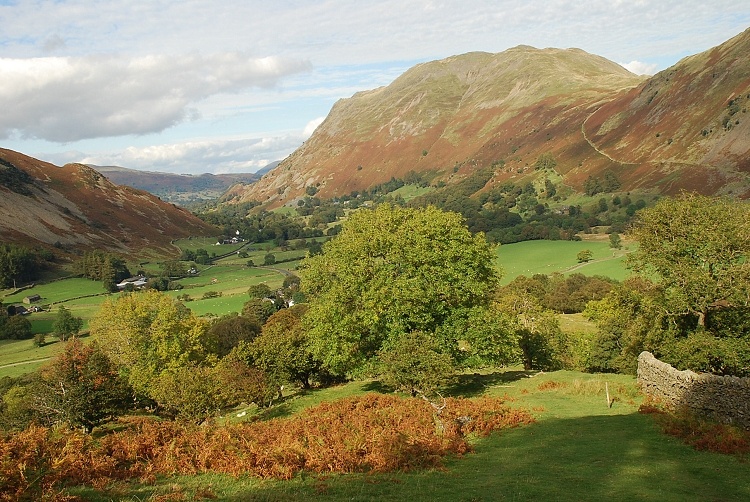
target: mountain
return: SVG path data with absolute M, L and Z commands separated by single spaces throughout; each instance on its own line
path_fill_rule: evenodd
M 710 50 L 684 59 L 677 64 L 602 106 L 587 119 L 582 129 L 599 151 L 627 166 L 622 172 L 630 187 L 657 187 L 661 193 L 673 193 L 680 189 L 694 190 L 706 194 L 733 194 L 746 198 L 750 195 L 750 60 L 750 28 L 743 33 Z
M 224 197 L 227 202 L 262 201 L 272 207 L 295 202 L 312 184 L 322 197 L 342 195 L 415 172 L 435 183 L 456 184 L 481 167 L 492 167 L 494 174 L 488 184 L 528 180 L 540 174 L 533 167 L 542 154 L 552 154 L 559 181 L 581 192 L 588 177 L 601 178 L 611 172 L 621 181 L 623 190 L 639 189 L 671 194 L 681 189 L 696 189 L 704 193 L 730 193 L 750 197 L 748 173 L 748 145 L 750 121 L 745 115 L 750 92 L 750 59 L 750 29 L 718 47 L 687 59 L 651 78 L 637 77 L 613 62 L 577 49 L 537 49 L 523 45 L 497 54 L 471 53 L 414 66 L 388 86 L 360 93 L 338 102 L 308 141 L 255 184 L 231 189 Z
M 163 200 L 180 204 L 199 201 L 216 199 L 230 187 L 238 183 L 249 184 L 258 180 L 262 174 L 246 173 L 188 175 L 136 170 L 115 166 L 105 166 L 87 165 L 103 174 L 112 182 L 119 185 L 125 185 L 152 193 Z
M 55 247 L 68 252 L 77 252 L 96 248 L 133 256 L 175 254 L 177 250 L 170 242 L 174 239 L 196 235 L 213 235 L 216 230 L 187 211 L 168 203 L 149 193 L 129 187 L 116 185 L 94 169 L 81 164 L 70 164 L 60 167 L 5 149 L 0 149 L 0 234 L 3 242 L 13 242 L 28 246 Z

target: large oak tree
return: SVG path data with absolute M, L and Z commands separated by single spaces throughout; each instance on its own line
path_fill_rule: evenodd
M 492 262 L 493 254 L 482 234 L 471 235 L 459 214 L 440 211 L 433 207 L 414 209 L 383 204 L 374 209 L 360 209 L 351 215 L 336 238 L 324 245 L 322 254 L 306 259 L 301 268 L 302 288 L 310 300 L 310 307 L 304 319 L 314 353 L 332 373 L 341 374 L 365 369 L 384 345 L 392 346 L 397 338 L 411 332 L 435 333 L 458 310 L 486 305 L 499 277 Z M 444 347 L 445 353 L 454 353 L 458 339 L 441 341 L 455 347 Z

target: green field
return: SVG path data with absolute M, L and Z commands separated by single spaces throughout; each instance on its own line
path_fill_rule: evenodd
M 307 249 L 293 250 L 287 250 L 283 251 L 275 249 L 266 250 L 267 246 L 255 245 L 245 249 L 248 256 L 244 258 L 237 256 L 230 256 L 217 261 L 218 264 L 226 264 L 245 265 L 251 259 L 255 266 L 263 266 L 266 254 L 273 254 L 277 262 L 286 262 L 292 260 L 300 260 L 305 257 L 307 253 Z
M 168 292 L 173 297 L 189 294 L 192 300 L 184 304 L 198 315 L 213 315 L 218 316 L 241 311 L 244 303 L 248 301 L 247 289 L 252 285 L 266 283 L 273 289 L 281 286 L 284 278 L 283 274 L 273 269 L 265 268 L 248 267 L 240 265 L 215 265 L 205 269 L 200 276 L 178 281 L 185 286 L 182 290 Z M 221 296 L 216 298 L 202 299 L 204 294 L 211 291 L 220 292 Z
M 22 304 L 23 298 L 31 294 L 39 294 L 42 298 L 40 304 L 51 306 L 46 311 L 29 314 L 33 332 L 48 334 L 46 346 L 39 348 L 33 346 L 32 340 L 16 340 L 0 341 L 0 376 L 16 376 L 36 370 L 43 364 L 43 360 L 55 355 L 62 346 L 51 334 L 59 306 L 66 306 L 74 316 L 81 317 L 84 322 L 82 333 L 87 332 L 90 319 L 95 315 L 106 298 L 116 298 L 117 294 L 106 294 L 101 282 L 78 278 L 72 278 L 35 286 L 34 288 L 0 298 L 3 304 Z M 265 283 L 274 288 L 281 287 L 285 274 L 280 271 L 295 267 L 297 262 L 281 263 L 276 269 L 244 266 L 245 260 L 240 260 L 243 264 L 222 264 L 205 267 L 198 276 L 178 280 L 185 288 L 181 290 L 166 292 L 173 298 L 187 293 L 194 300 L 184 303 L 198 316 L 219 316 L 241 311 L 243 305 L 249 298 L 246 292 L 251 285 Z M 203 300 L 203 294 L 210 291 L 220 292 L 221 296 Z
M 42 297 L 41 304 L 50 304 L 67 301 L 73 298 L 89 295 L 102 294 L 105 290 L 101 282 L 80 278 L 70 278 L 32 287 L 12 295 L 8 295 L 2 298 L 2 303 L 7 304 L 15 303 L 21 304 L 24 297 L 34 294 L 38 294 Z
M 587 275 L 601 275 L 622 281 L 629 276 L 630 272 L 625 266 L 624 261 L 626 255 L 629 251 L 625 248 L 618 250 L 610 249 L 608 241 L 559 241 L 539 240 L 522 242 L 498 246 L 496 253 L 497 257 L 496 262 L 504 271 L 502 283 L 507 284 L 520 275 L 531 276 L 535 274 L 551 274 L 555 272 L 566 274 L 577 272 Z M 593 260 L 581 265 L 577 260 L 577 253 L 587 249 L 593 253 Z
M 55 337 L 50 337 L 47 345 L 40 347 L 33 346 L 33 340 L 0 340 L 0 378 L 6 376 L 15 377 L 38 369 L 48 358 L 52 357 L 59 351 L 62 346 Z
M 175 240 L 173 244 L 183 250 L 197 251 L 199 249 L 204 249 L 210 254 L 214 253 L 217 255 L 221 255 L 230 252 L 235 251 L 243 246 L 246 243 L 228 244 L 217 245 L 217 237 L 194 237 L 186 239 Z
M 410 184 L 399 188 L 388 195 L 395 196 L 393 197 L 399 196 L 403 198 L 407 202 L 417 197 L 425 194 L 430 192 L 435 189 L 431 187 L 420 187 L 416 185 Z
M 527 501 L 547 501 L 656 500 L 668 502 L 699 501 L 750 501 L 750 466 L 743 458 L 697 451 L 660 432 L 652 417 L 636 412 L 641 400 L 632 377 L 621 375 L 591 375 L 568 371 L 535 374 L 513 368 L 464 376 L 452 393 L 468 396 L 506 396 L 511 406 L 530 410 L 538 423 L 473 439 L 474 452 L 446 461 L 445 468 L 388 473 L 315 474 L 305 473 L 287 481 L 268 480 L 212 474 L 158 478 L 154 484 L 130 483 L 115 484 L 106 494 L 87 488 L 74 489 L 69 492 L 93 501 L 141 501 L 156 496 L 184 495 L 184 500 L 329 501 Z M 359 382 L 292 395 L 263 416 L 289 416 L 320 402 L 373 391 L 378 382 Z M 606 405 L 605 384 L 616 401 L 611 408 Z

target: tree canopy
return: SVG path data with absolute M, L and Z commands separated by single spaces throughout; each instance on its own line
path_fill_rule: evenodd
M 304 319 L 315 355 L 336 375 L 360 369 L 373 359 L 384 343 L 414 331 L 432 333 L 448 319 L 454 310 L 486 304 L 499 277 L 492 263 L 493 254 L 482 234 L 470 235 L 460 215 L 441 211 L 433 207 L 414 209 L 383 204 L 374 209 L 359 209 L 345 222 L 338 236 L 324 245 L 322 254 L 307 258 L 301 266 L 302 288 L 310 300 L 310 307 Z
M 745 376 L 750 373 L 750 241 L 750 205 L 742 201 L 684 193 L 674 198 L 663 198 L 654 206 L 640 211 L 630 235 L 639 241 L 639 248 L 629 258 L 631 266 L 642 275 L 616 287 L 604 299 L 588 304 L 587 314 L 600 327 L 591 354 L 591 368 L 597 370 L 635 371 L 637 354 L 642 350 L 648 350 L 661 359 L 681 369 Z
M 398 390 L 403 390 L 408 392 L 413 396 L 421 394 L 426 397 L 432 394 L 450 382 L 454 373 L 454 367 L 450 356 L 446 353 L 441 353 L 435 339 L 427 334 L 418 331 L 406 334 L 395 341 L 395 345 L 386 348 L 379 354 L 380 364 L 379 371 L 381 380 L 386 384 Z
M 696 316 L 699 325 L 703 325 L 708 311 L 721 305 L 750 307 L 750 204 L 725 198 L 712 198 L 694 194 L 684 193 L 674 198 L 663 198 L 654 206 L 640 211 L 630 234 L 639 242 L 639 249 L 631 255 L 630 261 L 636 271 L 656 274 L 665 291 L 669 311 L 674 314 L 688 314 Z
M 83 326 L 83 322 L 82 318 L 73 316 L 69 309 L 61 305 L 60 305 L 54 322 L 52 326 L 54 332 L 62 342 L 73 336 L 75 336 L 79 333 Z
M 24 282 L 31 281 L 37 278 L 45 260 L 50 260 L 52 257 L 41 251 L 36 251 L 17 245 L 4 243 L 0 243 L 0 287 L 9 287 L 14 286 L 14 281 Z
M 66 423 L 71 426 L 82 426 L 88 430 L 111 416 L 119 414 L 132 402 L 132 393 L 127 384 L 119 375 L 116 368 L 95 341 L 86 345 L 78 339 L 74 338 L 66 344 L 64 351 L 55 357 L 42 370 L 38 378 L 32 386 L 31 406 L 44 424 Z
M 308 389 L 311 385 L 311 378 L 319 372 L 320 364 L 313 356 L 310 350 L 308 338 L 300 320 L 307 310 L 307 305 L 302 304 L 288 308 L 282 309 L 272 315 L 263 326 L 261 335 L 254 340 L 252 346 L 253 362 L 261 368 L 275 381 L 280 384 L 296 382 Z
M 211 354 L 207 347 L 207 323 L 197 317 L 181 303 L 158 291 L 150 290 L 144 292 L 124 293 L 115 300 L 106 300 L 91 323 L 91 332 L 111 359 L 127 373 L 129 382 L 138 393 L 149 396 L 150 387 L 162 372 L 176 369 L 187 364 L 204 362 Z

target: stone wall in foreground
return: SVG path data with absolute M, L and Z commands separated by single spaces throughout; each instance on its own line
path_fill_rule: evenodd
M 646 395 L 656 399 L 673 408 L 685 407 L 697 415 L 711 418 L 725 423 L 729 423 L 750 429 L 750 378 L 742 378 L 730 376 L 720 376 L 709 374 L 699 374 L 688 370 L 684 371 L 677 370 L 670 365 L 657 359 L 650 352 L 642 352 L 638 358 L 638 368 L 637 372 L 638 384 Z

